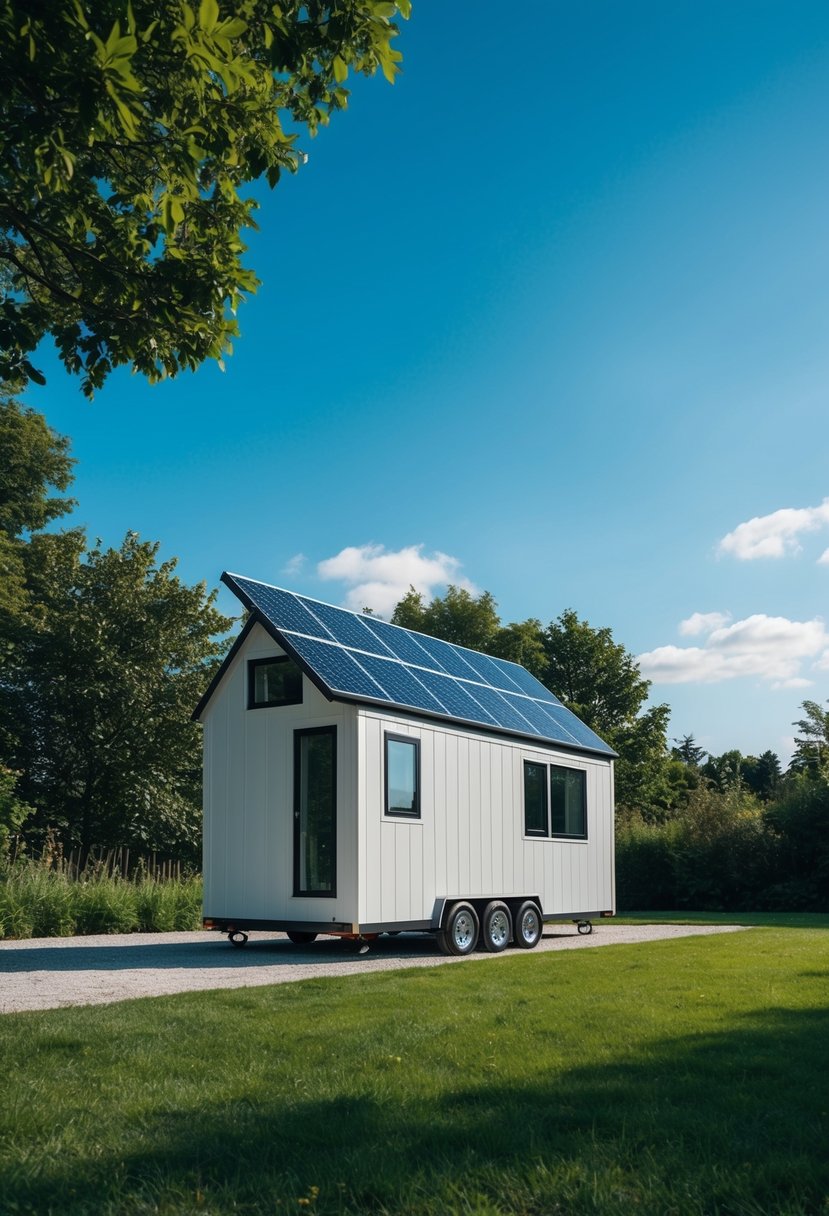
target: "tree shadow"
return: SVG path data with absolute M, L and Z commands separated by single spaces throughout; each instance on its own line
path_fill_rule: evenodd
M 142 1117 L 141 1135 L 122 1156 L 93 1147 L 85 1160 L 46 1159 L 36 1177 L 6 1179 L 2 1191 L 12 1211 L 114 1212 L 128 1195 L 136 1206 L 172 1196 L 210 1195 L 214 1210 L 275 1211 L 277 1201 L 310 1193 L 315 1213 L 437 1212 L 450 1210 L 446 1196 L 484 1195 L 492 1212 L 572 1212 L 721 1213 L 818 1213 L 829 1188 L 825 1078 L 829 1061 L 829 1012 L 776 1009 L 746 1017 L 723 1031 L 656 1041 L 629 1055 L 547 1076 L 529 1072 L 526 1082 L 506 1086 L 497 1079 L 413 1089 L 403 1100 L 398 1088 L 349 1080 L 348 1091 L 326 1100 L 297 1100 L 292 1092 L 246 1094 L 228 1102 L 155 1111 Z M 99 1208 L 80 1197 L 97 1194 Z

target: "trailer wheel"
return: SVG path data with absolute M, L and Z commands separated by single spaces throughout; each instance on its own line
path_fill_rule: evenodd
M 228 935 L 228 939 L 235 947 L 243 947 L 248 941 L 248 935 L 240 930 L 233 930 Z
M 593 926 L 591 921 L 587 920 L 582 920 L 577 923 L 578 933 L 582 935 L 590 935 L 593 931 Z
M 543 925 L 541 913 L 537 904 L 531 900 L 526 900 L 519 907 L 514 919 L 514 943 L 518 948 L 531 949 L 536 947 L 541 939 Z
M 486 950 L 493 953 L 498 953 L 506 949 L 512 936 L 512 924 L 509 909 L 506 904 L 500 901 L 492 901 L 486 906 L 481 921 L 481 941 Z
M 312 943 L 317 937 L 317 933 L 306 931 L 286 931 L 286 935 L 293 944 L 298 945 L 306 945 Z
M 445 952 L 452 955 L 468 955 L 474 950 L 478 940 L 479 928 L 478 917 L 472 905 L 463 902 L 459 902 L 452 906 L 447 916 L 445 929 L 442 935 L 445 942 Z M 444 948 L 444 942 L 440 942 L 442 950 Z

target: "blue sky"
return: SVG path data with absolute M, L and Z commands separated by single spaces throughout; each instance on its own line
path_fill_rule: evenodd
M 309 164 L 263 199 L 248 259 L 264 284 L 240 312 L 243 335 L 224 375 L 213 365 L 159 386 L 117 373 L 90 406 L 47 351 L 41 359 L 49 384 L 26 399 L 74 442 L 78 522 L 110 544 L 131 528 L 179 558 L 183 578 L 215 585 L 224 568 L 330 600 L 387 611 L 410 582 L 439 595 L 448 581 L 493 592 L 505 621 L 537 616 L 546 623 L 569 606 L 640 656 L 655 699 L 672 705 L 671 736 L 691 733 L 711 752 L 774 750 L 787 758 L 800 701 L 829 697 L 829 627 L 824 622 L 829 581 L 829 443 L 829 5 L 802 0 L 597 2 L 456 5 L 418 0 L 399 40 L 405 70 L 397 84 L 358 80 L 350 109 L 305 147 Z

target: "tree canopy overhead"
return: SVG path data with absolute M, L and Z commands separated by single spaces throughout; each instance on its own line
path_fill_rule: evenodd
M 45 334 L 52 334 L 66 368 L 82 375 L 84 391 L 90 396 L 116 365 L 129 364 L 153 381 L 229 352 L 238 328 L 234 313 L 244 293 L 256 290 L 257 278 L 242 264 L 244 228 L 254 226 L 255 202 L 239 193 L 246 184 L 263 177 L 274 187 L 282 170 L 296 170 L 302 158 L 295 141 L 301 129 L 312 133 L 349 99 L 345 84 L 351 71 L 394 79 L 400 55 L 391 45 L 397 30 L 391 18 L 409 15 L 410 0 L 232 0 L 48 0 L 0 0 L 0 271 L 0 376 L 22 382 L 44 379 L 28 358 Z

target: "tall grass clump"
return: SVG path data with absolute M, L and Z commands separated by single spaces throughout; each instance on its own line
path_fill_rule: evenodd
M 107 872 L 98 864 L 78 873 L 59 859 L 45 857 L 39 860 L 27 859 L 0 863 L 0 938 L 47 937 L 139 931 L 157 932 L 198 929 L 201 923 L 202 882 L 199 877 L 161 879 L 140 869 L 133 878 Z
M 149 932 L 186 931 L 201 927 L 202 897 L 203 884 L 200 876 L 173 880 L 160 880 L 148 875 L 135 884 L 138 930 Z

